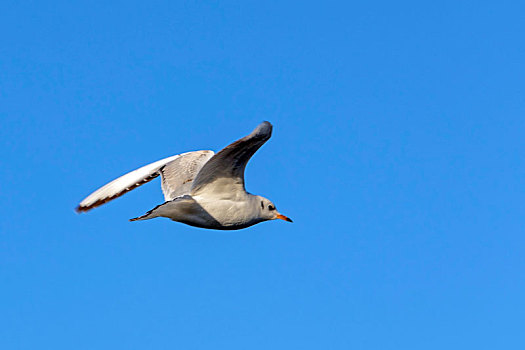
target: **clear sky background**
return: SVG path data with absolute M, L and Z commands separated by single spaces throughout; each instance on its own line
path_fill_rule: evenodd
M 0 349 L 524 349 L 525 343 L 525 8 L 521 1 L 400 1 L 344 2 L 223 1 L 203 2 L 155 1 L 36 2 L 7 0 L 0 4 Z M 274 123 L 273 138 L 254 156 L 247 169 L 247 190 L 270 198 L 294 223 L 272 221 L 234 232 L 208 231 L 161 219 L 131 223 L 127 221 L 162 202 L 159 179 L 87 214 L 77 215 L 72 209 L 90 192 L 114 178 L 149 162 L 189 150 L 218 149 L 247 134 L 264 119 Z

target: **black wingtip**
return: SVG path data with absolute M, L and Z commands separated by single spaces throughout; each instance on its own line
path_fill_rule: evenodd
M 252 133 L 253 136 L 262 136 L 266 138 L 268 138 L 271 136 L 273 127 L 271 123 L 267 121 L 264 121 L 256 127 Z

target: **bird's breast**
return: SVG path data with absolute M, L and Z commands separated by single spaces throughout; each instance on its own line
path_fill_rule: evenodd
M 217 222 L 226 229 L 244 228 L 260 222 L 254 214 L 249 201 L 225 200 L 215 200 L 196 198 L 195 199 L 205 212 Z

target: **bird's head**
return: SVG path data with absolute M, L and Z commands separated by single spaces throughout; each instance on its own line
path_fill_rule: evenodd
M 260 196 L 256 196 L 257 202 L 256 202 L 260 213 L 260 217 L 266 220 L 272 220 L 279 219 L 284 220 L 289 222 L 293 222 L 291 219 L 279 213 L 276 208 L 274 204 L 269 200 L 265 198 Z

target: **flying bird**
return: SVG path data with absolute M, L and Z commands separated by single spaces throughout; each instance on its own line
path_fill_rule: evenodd
M 249 160 L 260 147 L 272 136 L 272 125 L 266 121 L 259 125 L 248 135 L 230 144 L 216 154 L 211 150 L 194 151 L 172 156 L 139 168 L 120 177 L 100 188 L 81 201 L 75 211 L 82 213 L 102 205 L 152 180 L 160 175 L 165 202 L 152 209 L 143 215 L 129 220 L 137 221 L 163 217 L 189 225 L 209 229 L 230 230 L 242 229 L 267 220 L 281 219 L 292 223 L 291 219 L 279 213 L 271 201 L 261 196 L 251 194 L 245 191 L 244 170 Z

